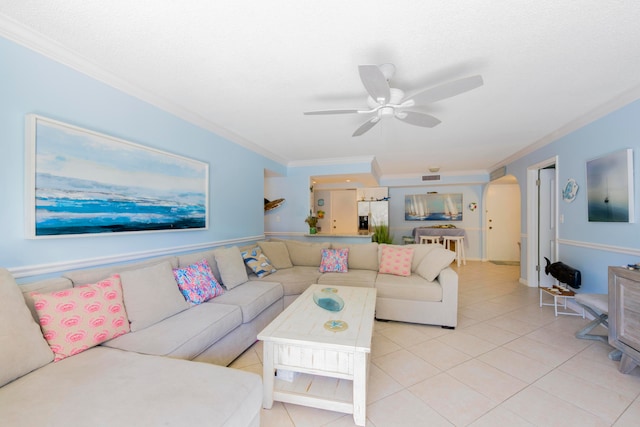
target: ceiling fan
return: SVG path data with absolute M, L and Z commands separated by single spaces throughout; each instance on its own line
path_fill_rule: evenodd
M 361 125 L 351 136 L 360 136 L 372 128 L 384 117 L 394 117 L 406 123 L 417 126 L 431 128 L 442 122 L 435 117 L 415 109 L 424 105 L 438 101 L 475 89 L 483 84 L 483 78 L 479 75 L 463 78 L 439 85 L 419 92 L 411 97 L 406 98 L 403 90 L 390 87 L 389 82 L 395 72 L 395 66 L 389 63 L 378 65 L 359 65 L 359 74 L 362 82 L 369 95 L 367 102 L 369 109 L 328 110 L 304 112 L 305 115 L 356 114 L 374 114 L 374 116 Z

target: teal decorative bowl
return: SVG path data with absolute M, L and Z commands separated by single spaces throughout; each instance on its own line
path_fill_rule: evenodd
M 324 309 L 329 311 L 336 312 L 341 311 L 344 307 L 344 300 L 339 296 L 335 292 L 336 290 L 332 288 L 324 288 L 314 292 L 313 297 L 314 302 L 320 307 Z

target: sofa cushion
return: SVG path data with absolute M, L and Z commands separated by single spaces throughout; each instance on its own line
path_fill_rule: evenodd
M 124 271 L 137 270 L 141 268 L 152 266 L 165 262 L 169 262 L 173 269 L 174 268 L 178 267 L 178 261 L 176 256 L 167 256 L 126 264 L 120 264 L 111 266 L 94 268 L 89 269 L 66 272 L 62 275 L 72 281 L 74 286 L 78 286 L 96 282 L 102 280 L 115 274 L 119 274 Z
M 86 350 L 112 338 L 128 333 L 130 329 L 129 323 L 123 302 L 122 289 L 119 276 L 115 275 L 94 284 L 90 284 L 45 294 L 35 292 L 31 294 L 45 338 L 55 355 L 54 361 L 58 361 Z
M 348 265 L 348 269 L 360 269 L 376 271 L 377 272 L 379 268 L 378 249 L 378 243 L 346 244 L 339 244 L 333 243 L 332 248 L 349 248 Z
M 224 291 L 213 275 L 206 258 L 202 260 L 185 267 L 173 269 L 174 277 L 181 292 L 186 300 L 192 304 L 199 304 L 215 297 L 223 294 Z
M 290 240 L 285 241 L 293 266 L 306 266 L 317 267 L 320 265 L 322 253 L 322 249 L 327 249 L 331 246 L 329 242 L 319 243 L 312 243 Z
M 268 307 L 283 297 L 283 288 L 280 283 L 256 281 L 250 281 L 232 289 L 220 297 L 210 301 L 212 303 L 234 305 L 240 307 L 242 314 L 242 322 L 246 324 L 250 322 Z
M 329 272 L 348 273 L 348 266 L 349 248 L 341 248 L 339 249 L 322 249 L 322 255 L 319 270 L 321 272 Z
M 185 426 L 196 427 L 247 426 L 261 409 L 262 389 L 260 377 L 255 374 L 205 363 L 197 363 L 165 357 L 155 357 L 105 348 L 99 346 L 76 356 L 51 364 L 0 389 L 0 419 L 3 425 L 27 427 L 66 425 L 105 426 Z
M 241 251 L 241 255 L 245 263 L 249 269 L 259 277 L 264 277 L 268 275 L 277 271 L 273 266 L 268 258 L 262 251 L 260 247 L 256 245 L 250 249 Z
M 313 267 L 297 266 L 292 267 L 293 268 L 279 270 L 275 273 L 263 279 L 252 276 L 250 280 L 263 280 L 267 281 L 278 282 L 282 284 L 283 290 L 285 296 L 292 295 L 299 295 L 312 284 L 316 284 L 322 274 L 319 271 L 317 266 Z
M 411 275 L 411 266 L 414 249 L 401 246 L 385 245 L 381 245 L 381 256 L 379 268 L 380 273 L 392 274 L 400 276 L 407 276 Z
M 19 286 L 27 306 L 31 312 L 34 319 L 38 324 L 38 317 L 34 306 L 33 299 L 30 294 L 33 292 L 46 293 L 72 288 L 73 286 L 71 280 L 63 277 L 56 278 L 53 278 L 41 280 Z
M 54 356 L 50 348 L 26 305 L 25 301 L 19 288 L 10 272 L 4 268 L 0 268 L 0 367 L 0 390 L 4 389 L 4 385 L 24 375 L 49 363 L 53 360 Z M 1 403 L 0 408 L 9 406 L 9 402 L 0 398 Z M 2 422 L 11 425 L 7 420 L 0 415 Z M 17 420 L 15 425 L 21 424 Z
M 421 262 L 416 270 L 416 273 L 428 281 L 434 281 L 436 278 L 444 268 L 448 267 L 455 258 L 455 253 L 439 245 L 429 245 L 431 246 L 435 246 Z
M 317 282 L 318 284 L 342 286 L 374 287 L 375 281 L 378 274 L 377 271 L 351 269 L 346 273 L 333 273 L 329 272 L 321 275 Z
M 185 310 L 190 307 L 182 295 L 174 278 L 171 264 L 167 261 L 135 270 L 124 271 L 120 274 L 123 290 L 125 307 L 131 326 L 131 331 L 137 331 L 154 324 L 181 311 Z
M 409 244 L 404 247 L 411 248 L 414 250 L 412 261 L 412 266 L 411 271 L 415 272 L 422 261 L 427 255 L 437 248 L 443 248 L 443 246 L 439 244 Z
M 222 279 L 215 259 L 214 250 L 208 250 L 206 251 L 201 251 L 193 253 L 185 254 L 181 255 L 177 257 L 178 267 L 185 267 L 195 263 L 203 259 L 206 259 L 213 274 L 218 283 L 222 283 Z
M 213 344 L 242 324 L 242 313 L 238 306 L 219 304 L 215 305 L 204 303 L 190 308 L 142 330 L 130 333 L 108 341 L 102 344 L 103 346 L 146 354 L 179 358 L 190 360 L 197 356 Z
M 293 267 L 289 253 L 287 247 L 285 243 L 280 241 L 275 242 L 258 242 L 258 244 L 262 250 L 264 254 L 268 257 L 272 265 L 277 269 L 289 268 Z
M 437 281 L 431 282 L 426 280 L 417 274 L 413 274 L 405 277 L 388 274 L 378 274 L 375 285 L 377 292 L 377 298 L 385 298 L 418 301 L 442 301 L 442 288 Z
M 248 279 L 247 271 L 238 247 L 232 246 L 233 247 L 215 249 L 214 252 L 222 280 L 222 285 L 229 290 L 247 281 Z

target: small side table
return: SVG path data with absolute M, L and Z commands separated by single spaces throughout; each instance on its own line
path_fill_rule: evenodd
M 539 301 L 540 303 L 540 307 L 545 306 L 554 306 L 555 316 L 562 315 L 585 317 L 584 308 L 581 314 L 567 310 L 567 299 L 575 299 L 575 292 L 561 288 L 557 286 L 550 287 L 552 288 L 544 287 L 539 287 L 540 297 Z M 553 303 L 543 303 L 543 293 L 553 297 Z M 564 310 L 558 311 L 559 307 Z M 562 297 L 562 301 L 558 300 Z

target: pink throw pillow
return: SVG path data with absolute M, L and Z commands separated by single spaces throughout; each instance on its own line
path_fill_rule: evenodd
M 391 274 L 401 276 L 411 276 L 411 268 L 414 249 L 403 247 L 383 245 L 379 269 L 379 273 Z
M 173 273 L 179 288 L 181 292 L 187 301 L 193 304 L 199 304 L 206 301 L 223 294 L 224 291 L 215 278 L 206 258 L 198 262 L 183 268 L 173 269 Z
M 123 294 L 119 275 L 115 275 L 94 284 L 90 284 L 45 294 L 31 292 L 44 336 L 55 355 L 54 361 L 58 361 L 86 350 L 103 342 L 129 332 L 130 328 L 129 323 L 123 302 Z
M 348 272 L 348 258 L 349 248 L 343 248 L 341 249 L 322 249 L 322 255 L 321 262 L 319 270 L 321 272 L 337 272 L 344 273 Z

